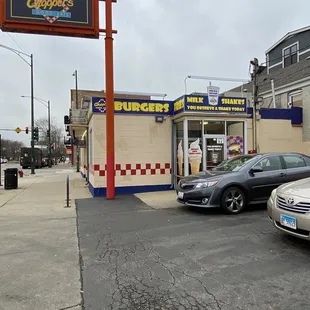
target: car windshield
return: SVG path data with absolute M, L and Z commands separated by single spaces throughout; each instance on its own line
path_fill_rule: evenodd
M 255 156 L 239 156 L 237 157 L 236 157 L 225 160 L 220 164 L 212 169 L 214 171 L 231 171 L 231 172 L 235 171 L 239 171 L 248 161 L 252 160 Z

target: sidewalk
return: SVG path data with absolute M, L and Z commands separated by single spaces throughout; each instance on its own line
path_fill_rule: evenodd
M 33 310 L 66 309 L 81 309 L 81 292 L 79 256 L 76 226 L 76 214 L 74 199 L 90 197 L 88 190 L 85 186 L 85 182 L 78 173 L 70 172 L 71 208 L 65 208 L 66 186 L 66 178 L 68 171 L 61 172 L 57 170 L 26 177 L 19 179 L 19 190 L 5 191 L 2 186 L 0 190 L 0 272 L 1 276 L 0 289 L 0 309 L 6 310 L 29 309 Z

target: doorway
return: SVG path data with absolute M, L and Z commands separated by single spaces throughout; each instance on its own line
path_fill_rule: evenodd
M 204 144 L 203 146 L 204 150 L 203 155 L 204 153 L 203 160 L 203 170 L 207 170 L 212 168 L 216 166 L 226 159 L 226 146 L 227 148 L 226 141 L 226 136 L 224 135 L 205 135 L 203 140 Z

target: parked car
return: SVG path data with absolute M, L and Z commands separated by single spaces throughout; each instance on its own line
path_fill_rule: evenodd
M 42 159 L 42 167 L 47 167 L 48 165 L 48 158 L 44 157 Z
M 303 239 L 310 239 L 310 219 L 309 215 L 310 211 L 310 178 L 307 178 L 282 185 L 273 191 L 268 201 L 267 206 L 269 217 L 276 228 L 284 232 Z
M 5 158 L 1 158 L 0 160 L 0 164 L 4 164 L 8 162 L 9 161 Z
M 185 177 L 178 182 L 176 189 L 178 202 L 191 206 L 208 208 L 211 207 L 221 207 L 227 214 L 236 214 L 242 212 L 248 204 L 266 203 L 268 200 L 272 191 L 276 188 L 283 184 L 305 178 L 310 177 L 310 157 L 297 153 L 268 153 L 266 154 L 258 154 L 237 156 L 224 161 L 216 167 L 198 174 Z

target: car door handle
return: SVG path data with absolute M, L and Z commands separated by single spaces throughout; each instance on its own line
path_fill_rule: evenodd
M 286 175 L 286 173 L 280 173 L 281 178 L 282 177 Z

